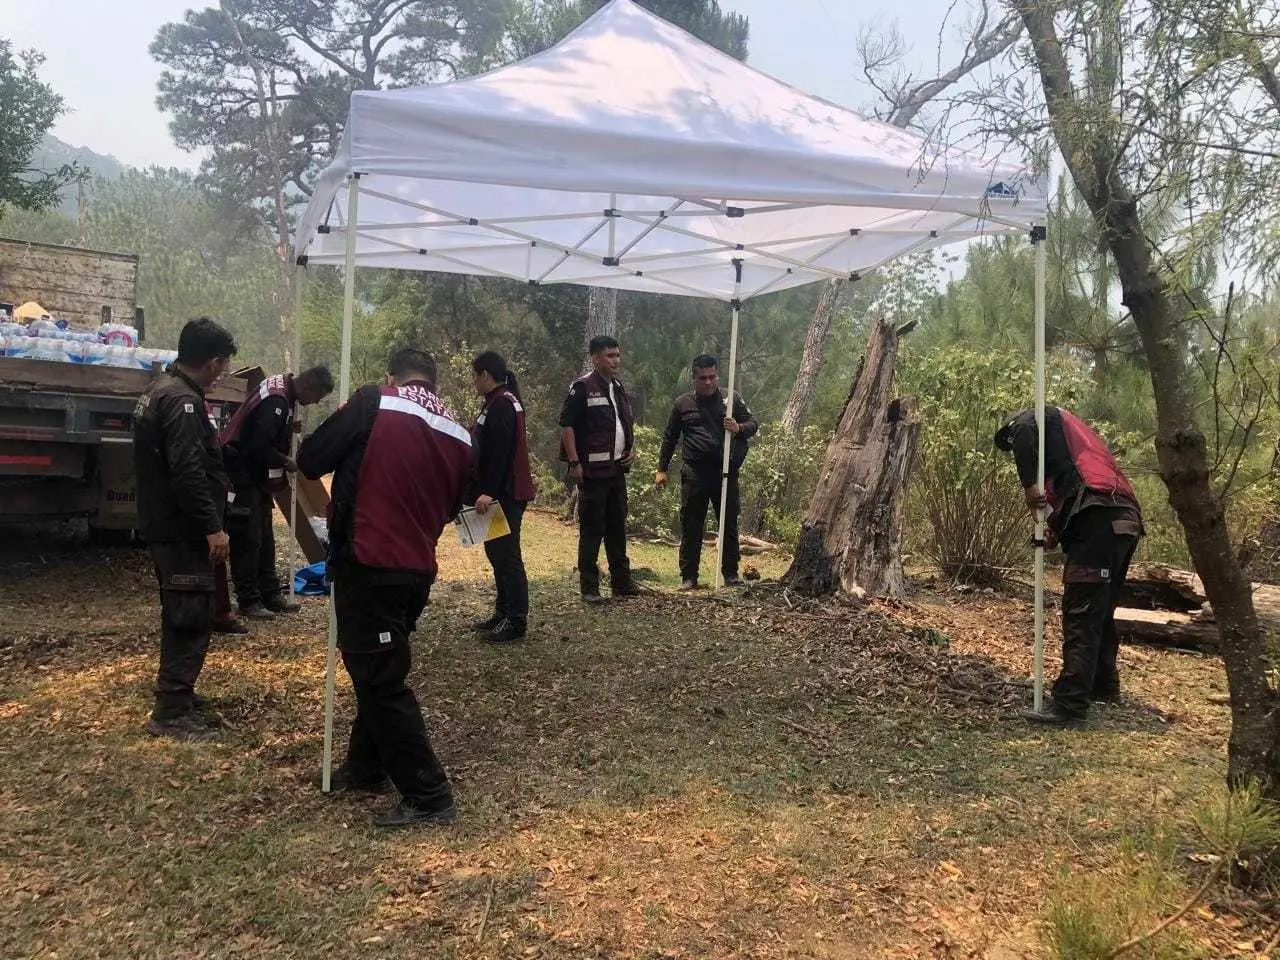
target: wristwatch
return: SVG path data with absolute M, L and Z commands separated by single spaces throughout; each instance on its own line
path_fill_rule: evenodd
M 580 461 L 576 460 L 568 461 L 568 466 L 570 469 L 581 466 Z

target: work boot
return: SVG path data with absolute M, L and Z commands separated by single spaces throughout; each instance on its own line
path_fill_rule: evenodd
M 494 628 L 485 634 L 483 638 L 487 643 L 496 644 L 513 642 L 522 639 L 526 636 L 527 628 L 525 620 L 510 618 L 503 618 Z
M 636 597 L 641 595 L 641 590 L 634 582 L 628 581 L 612 587 L 612 595 L 615 597 Z
M 685 579 L 681 581 L 679 590 L 685 592 L 699 590 L 699 582 L 695 579 Z
M 392 781 L 385 774 L 377 778 L 366 780 L 353 779 L 343 764 L 331 770 L 329 796 L 345 793 L 360 793 L 372 795 L 381 795 L 389 793 L 393 790 Z M 323 789 L 323 770 L 314 777 L 313 784 L 318 789 Z
M 728 587 L 739 587 L 744 585 L 744 580 L 734 572 L 734 574 L 723 575 L 722 582 L 723 586 Z
M 450 826 L 456 821 L 456 809 L 452 801 L 448 801 L 446 806 L 438 807 L 434 809 L 419 808 L 402 799 L 399 803 L 374 817 L 373 824 L 378 827 L 386 829 L 396 829 L 419 825 L 428 826 Z
M 157 719 L 153 717 L 146 725 L 145 729 L 148 734 L 155 737 L 165 737 L 183 742 L 201 742 L 216 739 L 220 736 L 218 730 L 207 724 L 193 712 L 170 718 Z
M 1033 709 L 1027 709 L 1020 712 L 1020 716 L 1025 720 L 1034 724 L 1062 727 L 1076 727 L 1082 725 L 1085 720 L 1085 715 L 1070 713 L 1065 711 L 1055 703 L 1051 701 L 1043 706 L 1042 710 L 1038 712 Z
M 472 623 L 470 628 L 473 632 L 480 633 L 484 633 L 494 629 L 504 618 L 500 613 L 495 613 L 484 619 Z
M 1091 701 L 1104 704 L 1117 705 L 1121 703 L 1121 696 L 1120 687 L 1112 687 L 1095 689 L 1090 696 Z
M 199 721 L 212 728 L 223 728 L 227 726 L 227 722 L 221 713 L 217 710 L 212 701 L 198 694 L 192 694 L 192 713 Z
M 263 602 L 259 601 L 245 606 L 241 606 L 240 611 L 241 616 L 254 620 L 261 620 L 265 621 L 274 619 L 275 615 Z
M 247 635 L 251 632 L 249 628 L 235 617 L 227 620 L 214 621 L 212 628 L 212 632 L 216 634 L 231 635 Z
M 263 605 L 270 611 L 277 614 L 285 614 L 298 612 L 301 608 L 301 604 L 288 593 L 283 593 L 263 599 Z
M 581 594 L 583 603 L 590 605 L 600 605 L 605 603 L 606 601 L 597 590 L 588 590 L 584 589 Z

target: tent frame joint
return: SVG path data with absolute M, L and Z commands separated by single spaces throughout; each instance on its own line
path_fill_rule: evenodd
M 733 219 L 744 218 L 746 214 L 746 210 L 742 207 L 736 206 L 726 206 L 724 213 L 728 219 Z

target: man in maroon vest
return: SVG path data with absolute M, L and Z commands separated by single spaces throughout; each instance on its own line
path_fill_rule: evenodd
M 580 533 L 578 559 L 581 595 L 586 603 L 600 603 L 598 554 L 603 539 L 609 566 L 612 592 L 615 597 L 637 596 L 626 551 L 627 488 L 625 479 L 633 460 L 633 419 L 630 401 L 618 377 L 622 355 L 617 340 L 609 336 L 597 336 L 590 341 L 589 349 L 593 370 L 572 383 L 559 420 L 562 430 L 561 458 L 568 462 L 569 477 L 581 486 L 578 507 Z
M 1027 504 L 1033 513 L 1048 506 L 1046 547 L 1059 543 L 1067 557 L 1063 573 L 1063 668 L 1052 689 L 1052 700 L 1044 712 L 1027 711 L 1022 715 L 1033 722 L 1072 726 L 1084 720 L 1091 701 L 1117 702 L 1120 695 L 1114 613 L 1131 559 L 1143 530 L 1139 503 L 1130 484 L 1105 443 L 1084 421 L 1062 408 L 1045 407 L 1045 490 L 1037 486 L 1038 436 L 1034 410 L 1024 410 L 1013 416 L 994 436 L 997 448 L 1013 453 Z
M 328 568 L 333 585 L 338 644 L 353 685 L 357 708 L 345 762 L 332 773 L 332 790 L 385 791 L 388 777 L 401 794 L 401 802 L 373 820 L 384 828 L 451 823 L 455 815 L 450 783 L 431 747 L 419 703 L 406 682 L 411 663 L 410 637 L 425 606 L 437 571 L 435 547 L 443 527 L 460 510 L 471 467 L 471 439 L 468 431 L 452 418 L 435 392 L 436 364 L 430 355 L 405 347 L 391 353 L 385 387 L 361 387 L 300 446 L 297 469 L 312 479 L 332 473 Z
M 316 404 L 332 392 L 335 384 L 327 366 L 316 366 L 296 376 L 289 374 L 270 376 L 250 392 L 219 438 L 233 488 L 227 510 L 231 571 L 241 615 L 253 619 L 270 619 L 276 613 L 297 611 L 298 605 L 281 583 L 277 573 L 273 522 L 273 492 L 287 486 L 286 473 L 297 469 L 290 457 L 295 407 Z

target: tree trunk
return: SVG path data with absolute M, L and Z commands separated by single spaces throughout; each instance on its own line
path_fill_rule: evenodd
M 1254 778 L 1274 797 L 1280 794 L 1280 747 L 1275 696 L 1268 685 L 1266 647 L 1253 604 L 1251 585 L 1238 560 L 1225 521 L 1223 501 L 1211 487 L 1206 439 L 1197 427 L 1188 376 L 1187 344 L 1163 276 L 1156 271 L 1131 187 L 1121 179 L 1122 157 L 1109 134 L 1098 134 L 1079 120 L 1081 110 L 1071 83 L 1070 69 L 1055 29 L 1052 4 L 1038 2 L 1021 8 L 1044 89 L 1051 125 L 1075 185 L 1093 212 L 1116 266 L 1124 303 L 1137 326 L 1148 362 L 1157 413 L 1156 445 L 1161 476 L 1184 532 L 1188 548 L 1220 625 L 1221 649 L 1229 685 L 1233 723 L 1228 750 L 1228 780 L 1235 785 Z
M 799 371 L 779 422 L 779 427 L 784 434 L 793 435 L 798 432 L 803 423 L 816 392 L 817 383 L 824 361 L 825 349 L 839 302 L 848 281 L 841 279 L 832 279 L 825 283 L 811 318 L 806 337 Z
M 874 327 L 836 433 L 827 450 L 807 517 L 785 582 L 804 594 L 819 595 L 839 590 L 897 597 L 904 592 L 901 546 L 909 470 L 913 462 L 920 426 L 913 398 L 891 399 L 899 334 L 891 324 L 883 320 Z
M 584 352 L 586 356 L 583 371 L 590 371 L 589 345 L 591 340 L 598 336 L 617 337 L 617 320 L 618 290 L 610 288 L 591 287 L 589 291 L 588 308 L 584 332 Z

